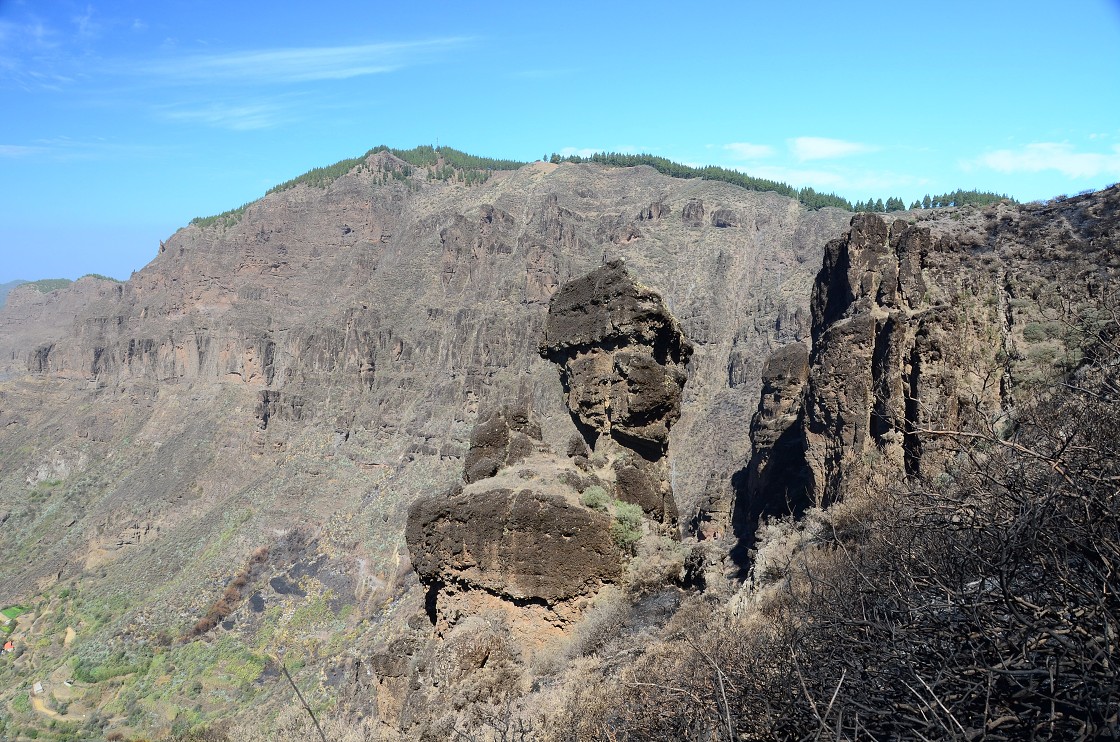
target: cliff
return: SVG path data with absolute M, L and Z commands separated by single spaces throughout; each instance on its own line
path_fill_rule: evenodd
M 1034 391 L 1078 367 L 1106 309 L 1120 263 L 1116 248 L 1120 227 L 1120 188 L 1041 205 L 999 205 L 946 218 L 936 213 L 890 223 L 872 213 L 854 216 L 847 234 L 829 242 L 812 293 L 812 349 L 791 345 L 770 357 L 763 373 L 763 394 L 751 426 L 754 453 L 741 481 L 734 522 L 744 546 L 750 546 L 759 516 L 798 512 L 812 505 L 826 506 L 842 498 L 849 487 L 865 487 L 868 471 L 893 471 L 898 478 L 931 476 L 950 467 L 956 445 L 946 445 L 950 431 L 971 431 L 1006 437 L 1013 430 L 1016 402 L 1024 390 Z

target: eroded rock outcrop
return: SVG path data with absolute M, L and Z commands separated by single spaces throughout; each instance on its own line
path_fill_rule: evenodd
M 671 487 L 667 452 L 670 428 L 680 417 L 682 389 L 687 377 L 685 368 L 693 349 L 658 295 L 634 282 L 621 262 L 616 260 L 582 278 L 568 283 L 553 297 L 540 353 L 559 365 L 568 408 L 600 468 L 611 470 L 602 477 L 614 483 L 619 499 L 640 505 L 645 513 L 672 530 L 677 526 L 677 510 Z
M 1100 287 L 1116 279 L 1119 189 L 1045 205 L 998 205 L 946 219 L 943 215 L 914 223 L 898 220 L 891 225 L 873 213 L 854 216 L 848 234 L 829 243 L 812 293 L 812 350 L 807 357 L 803 347 L 782 348 L 767 361 L 760 404 L 751 426 L 754 455 L 739 481 L 734 519 L 741 546 L 750 546 L 759 515 L 795 513 L 811 505 L 828 506 L 853 486 L 866 486 L 863 476 L 872 468 L 899 477 L 925 476 L 949 470 L 955 448 L 944 431 L 979 431 L 997 435 L 1010 425 L 1017 395 L 1077 366 L 1087 337 L 1083 330 L 1102 302 Z
M 679 416 L 685 369 L 691 348 L 657 294 L 638 286 L 617 260 L 561 288 L 552 300 L 540 353 L 560 365 L 567 404 L 583 436 L 569 443 L 566 457 L 553 453 L 544 442 L 540 425 L 526 404 L 508 405 L 479 418 L 463 468 L 465 486 L 445 496 L 420 499 L 409 511 L 406 537 L 414 568 L 428 590 L 428 617 L 444 633 L 466 617 L 489 611 L 507 612 L 525 638 L 565 626 L 578 616 L 584 602 L 604 585 L 621 579 L 626 552 L 620 545 L 603 499 L 639 504 L 654 530 L 676 535 L 677 509 L 672 493 L 667 455 L 670 428 Z M 590 487 L 598 487 L 600 503 L 580 500 Z
M 616 581 L 621 572 L 621 554 L 609 535 L 610 517 L 582 506 L 550 487 L 524 487 L 514 490 L 489 481 L 482 487 L 468 488 L 449 497 L 419 500 L 410 516 L 407 536 L 414 567 L 423 581 L 444 591 L 477 589 L 517 604 L 538 604 L 555 608 L 577 597 L 595 592 L 603 583 Z
M 541 428 L 526 406 L 508 405 L 480 418 L 471 434 L 470 445 L 464 464 L 464 481 L 468 484 L 493 476 L 501 469 L 521 461 L 535 450 L 546 450 L 542 440 Z
M 464 470 L 465 485 L 443 496 L 421 498 L 410 507 L 405 534 L 414 569 L 427 589 L 427 614 L 442 635 L 469 617 L 485 614 L 506 615 L 519 638 L 529 644 L 539 642 L 577 618 L 585 601 L 604 585 L 619 580 L 625 558 L 612 536 L 610 515 L 580 504 L 580 493 L 595 481 L 570 458 L 555 454 L 541 440 L 540 424 L 524 405 L 513 404 L 482 416 L 474 431 Z

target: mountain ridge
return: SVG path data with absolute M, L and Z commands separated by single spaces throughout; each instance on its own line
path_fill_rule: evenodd
M 774 192 L 792 198 L 813 209 L 831 207 L 854 211 L 905 211 L 905 205 L 901 198 L 889 197 L 884 207 L 882 198 L 854 203 L 833 193 L 820 193 L 811 187 L 795 188 L 783 182 L 755 177 L 741 171 L 715 166 L 695 167 L 650 154 L 633 154 L 600 152 L 589 156 L 551 154 L 540 162 L 578 164 L 586 162 L 616 167 L 648 166 L 667 176 L 685 179 L 695 178 L 727 182 L 751 191 Z M 265 195 L 303 184 L 321 187 L 356 168 L 362 168 L 373 154 L 387 152 L 414 167 L 427 168 L 428 177 L 444 180 L 455 177 L 469 185 L 484 180 L 493 170 L 514 170 L 531 163 L 504 159 L 480 157 L 451 148 L 422 145 L 406 150 L 380 145 L 360 156 L 341 160 L 331 165 L 315 168 L 269 189 Z M 959 190 L 913 202 L 910 209 L 980 206 L 1004 200 L 1016 202 L 1006 195 L 974 190 Z M 210 217 L 194 217 L 192 224 L 206 225 L 224 221 L 236 220 L 246 207 L 254 201 Z

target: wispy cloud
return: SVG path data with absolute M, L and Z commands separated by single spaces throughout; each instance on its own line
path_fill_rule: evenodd
M 52 27 L 38 18 L 30 17 L 20 21 L 0 20 L 0 41 L 16 44 L 20 51 L 42 51 L 56 48 L 61 44 L 58 32 Z
M 815 188 L 836 188 L 846 184 L 846 178 L 839 173 L 822 170 L 812 169 L 794 168 L 774 165 L 768 166 L 751 167 L 744 171 L 753 176 L 787 183 L 798 187 L 809 185 Z
M 94 10 L 92 5 L 87 5 L 84 14 L 73 16 L 72 20 L 76 27 L 78 35 L 85 38 L 92 38 L 97 36 L 101 33 L 102 27 L 101 23 L 94 20 Z
M 801 162 L 825 159 L 832 159 L 873 152 L 879 148 L 866 144 L 836 139 L 819 137 L 798 137 L 787 140 L 791 152 L 796 159 Z
M 166 120 L 202 124 L 237 131 L 248 131 L 269 128 L 289 121 L 291 117 L 284 106 L 271 102 L 233 104 L 219 103 L 209 103 L 197 108 L 186 107 L 166 108 L 160 110 L 159 115 Z
M 769 157 L 774 154 L 773 148 L 767 145 L 755 144 L 743 142 L 736 142 L 723 145 L 723 149 L 727 150 L 740 159 L 745 159 L 749 160 Z
M 970 163 L 965 163 L 966 170 L 976 166 L 989 168 L 1004 173 L 1056 171 L 1070 178 L 1092 178 L 1097 177 L 1120 178 L 1120 145 L 1114 145 L 1111 152 L 1079 152 L 1069 143 L 1040 142 L 1029 144 L 1019 149 L 1002 149 L 987 153 Z
M 345 79 L 394 71 L 468 45 L 470 38 L 437 38 L 423 41 L 328 47 L 311 47 L 245 51 L 220 54 L 186 56 L 162 61 L 146 67 L 145 71 L 166 81 L 185 83 L 291 83 Z
M 787 167 L 778 165 L 767 165 L 745 169 L 750 175 L 787 183 L 797 187 L 810 186 L 816 189 L 832 190 L 850 198 L 860 198 L 868 195 L 885 196 L 927 186 L 929 179 L 894 172 L 847 168 L 836 169 Z
M 75 139 L 68 137 L 55 137 L 36 139 L 27 144 L 0 144 L 0 158 L 45 160 L 61 162 L 110 158 L 119 158 L 123 156 L 135 156 L 144 157 L 157 156 L 167 151 L 166 147 L 117 142 L 101 138 L 89 139 Z
M 9 158 L 20 158 L 42 153 L 48 150 L 44 147 L 36 146 L 0 144 L 0 157 Z

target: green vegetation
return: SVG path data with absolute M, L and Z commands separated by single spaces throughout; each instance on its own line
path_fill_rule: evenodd
M 809 187 L 798 189 L 781 182 L 754 177 L 737 171 L 715 166 L 697 168 L 674 162 L 662 157 L 646 154 L 596 153 L 588 158 L 577 156 L 562 157 L 557 154 L 551 155 L 550 161 L 554 163 L 567 162 L 575 163 L 592 162 L 615 167 L 630 167 L 645 165 L 652 167 L 660 173 L 676 178 L 713 180 L 729 183 L 751 191 L 774 192 L 796 199 L 811 209 L 830 207 L 852 210 L 851 202 L 834 194 L 822 194 Z
M 94 273 L 87 273 L 80 277 L 83 278 L 91 277 L 97 279 L 109 281 L 117 283 L 121 283 L 121 281 L 117 279 L 101 274 Z
M 0 615 L 2 615 L 9 620 L 14 619 L 30 610 L 22 605 L 14 605 L 0 610 Z
M 25 692 L 19 692 L 12 700 L 10 704 L 13 711 L 23 714 L 31 713 L 30 695 Z
M 75 680 L 86 683 L 98 683 L 112 678 L 136 673 L 143 674 L 147 672 L 153 656 L 150 648 L 145 646 L 135 650 L 128 650 L 121 648 L 111 652 L 93 652 L 92 656 L 80 657 L 74 661 L 73 672 Z
M 422 145 L 409 150 L 398 150 L 382 145 L 371 150 L 366 156 L 382 151 L 387 151 L 399 158 L 417 167 L 435 167 L 441 160 L 446 165 L 459 170 L 515 170 L 525 165 L 525 162 L 510 160 L 474 156 L 449 147 L 435 148 L 429 145 Z
M 306 185 L 312 187 L 325 188 L 335 181 L 355 168 L 363 164 L 365 160 L 371 153 L 359 157 L 345 159 L 328 166 L 315 168 L 297 177 L 281 183 L 269 189 L 266 194 L 278 193 L 295 187 L 299 185 Z
M 429 179 L 450 180 L 458 172 L 460 180 L 470 183 L 486 180 L 480 176 L 480 172 L 492 170 L 515 170 L 526 164 L 518 161 L 479 157 L 446 147 L 438 148 L 425 145 L 406 150 L 389 148 L 383 144 L 368 151 L 359 157 L 345 159 L 325 167 L 315 168 L 297 177 L 279 184 L 268 190 L 268 194 L 285 191 L 298 185 L 325 188 L 354 169 L 364 167 L 369 157 L 380 152 L 387 152 L 416 168 L 430 168 Z M 401 181 L 413 174 L 411 169 L 393 171 L 393 177 Z
M 608 512 L 611 499 L 602 486 L 590 486 L 582 494 L 580 498 L 580 502 L 587 507 L 605 512 Z
M 622 549 L 628 551 L 633 551 L 635 545 L 642 535 L 643 511 L 639 505 L 616 500 L 614 506 L 613 521 L 610 528 L 611 535 L 616 544 Z
M 1012 203 L 1018 203 L 1015 199 L 1003 194 L 973 190 L 959 190 L 934 196 L 925 195 L 921 201 L 916 201 L 911 204 L 911 209 L 924 208 L 924 209 L 969 206 L 984 206 L 1003 201 L 1008 201 Z
M 587 488 L 580 496 L 580 501 L 584 506 L 611 515 L 610 534 L 616 545 L 625 552 L 633 554 L 637 543 L 643 535 L 643 511 L 639 505 L 618 500 L 613 500 L 603 487 L 596 485 Z
M 250 202 L 234 209 L 229 210 L 216 215 L 205 217 L 196 217 L 190 221 L 191 225 L 205 228 L 213 226 L 220 225 L 227 228 L 236 225 L 241 219 L 245 211 L 252 202 Z
M 1024 328 L 1023 333 L 1024 339 L 1030 342 L 1041 342 L 1050 339 L 1061 338 L 1065 330 L 1065 326 L 1060 321 L 1047 321 L 1045 322 L 1032 322 L 1027 324 Z
M 33 281 L 28 284 L 42 293 L 47 293 L 68 287 L 73 282 L 69 279 L 63 278 L 58 278 L 54 279 L 44 279 Z
M 269 189 L 265 195 L 281 192 L 302 185 L 324 189 L 351 171 L 367 168 L 368 157 L 380 152 L 387 152 L 412 166 L 380 174 L 374 181 L 384 185 L 392 179 L 409 183 L 410 187 L 419 188 L 409 180 L 414 173 L 413 168 L 423 170 L 427 180 L 455 181 L 470 185 L 485 182 L 493 171 L 518 169 L 526 164 L 522 161 L 474 156 L 449 147 L 418 146 L 411 149 L 395 149 L 380 144 L 358 157 L 343 159 L 331 165 L 315 168 Z M 797 200 L 810 209 L 831 207 L 854 211 L 903 211 L 906 207 L 902 198 L 874 199 L 853 203 L 833 193 L 821 193 L 810 187 L 797 188 L 782 182 L 756 177 L 718 166 L 694 167 L 649 154 L 629 154 L 602 152 L 587 157 L 553 154 L 548 158 L 551 163 L 576 163 L 591 162 L 613 167 L 649 166 L 661 173 L 675 178 L 712 180 L 726 182 L 751 191 L 775 192 Z M 921 202 L 915 201 L 910 208 L 935 208 L 952 206 L 983 205 L 1010 199 L 1006 196 L 987 192 L 959 190 L 931 198 L 927 195 Z M 239 222 L 249 204 L 216 215 L 191 219 L 191 225 L 206 227 L 218 225 L 229 227 Z
M 0 613 L 3 617 L 3 623 L 0 623 L 0 635 L 7 636 L 13 633 L 16 627 L 15 619 L 26 612 L 30 609 L 20 605 L 15 605 L 3 609 Z

